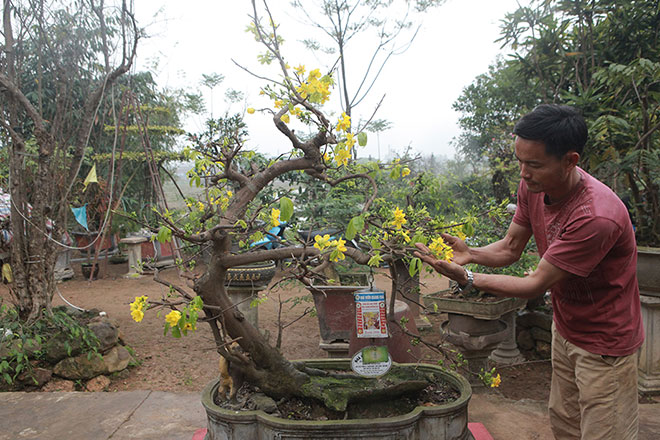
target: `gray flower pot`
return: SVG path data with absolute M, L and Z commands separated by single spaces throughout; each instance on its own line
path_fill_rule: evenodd
M 218 380 L 211 382 L 202 393 L 202 403 L 207 413 L 208 429 L 205 440 L 242 440 L 307 439 L 340 440 L 350 439 L 371 440 L 474 440 L 467 427 L 468 413 L 468 403 L 472 393 L 469 383 L 461 376 L 429 364 L 419 364 L 420 369 L 440 375 L 460 392 L 460 396 L 457 400 L 443 405 L 431 407 L 421 406 L 406 414 L 390 418 L 322 421 L 304 421 L 283 419 L 269 415 L 262 411 L 234 411 L 223 409 L 214 403 L 214 397 L 217 392 Z M 307 365 L 314 368 L 349 369 L 349 360 L 344 359 L 305 360 Z

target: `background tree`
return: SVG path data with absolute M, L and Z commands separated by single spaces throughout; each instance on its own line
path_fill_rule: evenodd
M 456 105 L 464 114 L 462 123 L 467 135 L 488 139 L 490 127 L 500 125 L 502 113 L 497 109 L 509 107 L 510 120 L 514 121 L 540 103 L 563 103 L 576 106 L 583 111 L 589 125 L 590 139 L 580 165 L 609 185 L 625 200 L 629 200 L 634 216 L 638 243 L 660 245 L 660 204 L 657 196 L 660 185 L 660 138 L 658 132 L 658 94 L 660 10 L 657 1 L 566 0 L 562 1 L 534 1 L 508 15 L 503 22 L 501 41 L 512 49 L 510 60 L 493 66 L 486 77 L 481 77 L 463 93 Z M 492 79 L 492 86 L 500 85 L 512 92 L 510 98 L 496 90 L 486 90 L 484 100 L 476 89 L 484 79 Z M 471 144 L 482 149 L 484 141 Z
M 355 131 L 368 130 L 379 103 L 371 114 L 359 122 L 353 110 L 367 98 L 391 57 L 405 52 L 413 42 L 421 26 L 419 22 L 421 14 L 443 3 L 443 0 L 318 0 L 312 3 L 293 0 L 292 5 L 300 11 L 305 18 L 300 21 L 320 31 L 321 38 L 307 38 L 302 41 L 308 49 L 321 53 L 325 59 L 328 55 L 334 56 L 334 62 L 328 69 L 338 81 L 340 105 L 341 110 L 353 118 Z M 378 125 L 373 127 L 373 131 L 379 132 L 388 128 L 387 121 L 380 120 Z
M 9 140 L 9 185 L 12 202 L 11 219 L 12 234 L 11 257 L 14 279 L 11 290 L 16 299 L 21 319 L 36 320 L 44 310 L 50 310 L 54 287 L 53 271 L 58 248 L 53 240 L 62 237 L 71 189 L 76 180 L 93 131 L 98 128 L 99 105 L 116 80 L 131 68 L 138 39 L 138 31 L 132 16 L 124 4 L 110 8 L 101 1 L 66 2 L 56 5 L 42 0 L 20 1 L 3 0 L 3 39 L 0 55 L 0 92 L 4 98 L 0 103 L 0 126 Z

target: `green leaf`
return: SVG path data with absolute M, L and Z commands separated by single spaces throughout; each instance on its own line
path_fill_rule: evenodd
M 181 334 L 180 329 L 176 326 L 174 327 L 172 327 L 172 333 L 173 337 L 177 338 L 181 338 Z
M 360 132 L 358 135 L 358 145 L 364 147 L 367 143 L 367 133 L 365 132 Z
M 421 259 L 417 258 L 413 258 L 410 262 L 409 269 L 409 274 L 412 278 L 413 277 L 418 273 L 420 272 L 422 265 Z
M 380 265 L 381 264 L 383 260 L 380 254 L 376 254 L 370 258 L 367 264 L 372 267 L 376 267 Z
M 351 240 L 355 237 L 357 233 L 361 232 L 364 228 L 364 218 L 361 216 L 356 216 L 351 219 L 347 227 L 346 234 L 347 239 Z
M 162 226 L 159 230 L 158 234 L 156 235 L 156 239 L 161 243 L 170 242 L 172 239 L 172 230 L 164 226 Z
M 290 220 L 293 214 L 294 206 L 292 200 L 287 197 L 283 197 L 280 201 L 280 220 L 286 222 Z

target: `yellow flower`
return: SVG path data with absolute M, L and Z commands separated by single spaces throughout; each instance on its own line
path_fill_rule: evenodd
M 402 171 L 401 173 L 402 177 L 404 177 L 408 176 L 411 172 L 409 168 L 405 167 Z
M 135 301 L 130 304 L 131 315 L 133 319 L 137 322 L 139 322 L 143 319 L 144 315 L 143 310 L 147 306 L 147 302 L 148 296 L 141 296 L 139 297 L 135 297 Z
M 341 252 L 345 252 L 347 249 L 345 246 L 346 241 L 342 239 L 337 239 L 339 240 L 334 240 L 329 244 L 335 246 L 336 246 L 337 250 Z
M 228 190 L 227 193 L 227 197 L 231 198 L 233 196 L 233 192 L 230 190 Z
M 198 202 L 198 209 L 200 212 L 204 212 L 205 208 L 204 204 L 202 202 Z
M 271 226 L 274 227 L 279 226 L 280 222 L 279 220 L 280 214 L 280 210 L 278 209 L 274 209 L 274 207 L 271 211 L 271 216 L 270 214 L 271 220 Z
M 247 108 L 247 113 L 249 114 L 253 114 L 255 113 L 255 109 L 250 107 L 251 108 Z
M 436 238 L 433 238 L 431 243 L 428 247 L 434 254 L 437 258 L 449 261 L 453 258 L 453 249 L 445 243 L 441 236 Z
M 181 319 L 182 314 L 178 311 L 174 310 L 167 314 L 165 318 L 167 323 L 169 323 L 171 327 L 175 327 L 180 319 Z
M 347 133 L 346 138 L 346 145 L 348 148 L 352 148 L 355 144 L 356 140 L 355 142 L 354 135 L 351 133 Z
M 349 130 L 351 125 L 350 118 L 345 112 L 342 112 L 341 118 L 338 122 L 337 127 L 336 126 L 337 131 L 343 131 L 345 132 Z
M 311 81 L 311 79 L 317 79 L 321 77 L 321 74 L 320 69 L 316 68 L 318 69 L 314 69 L 311 71 L 310 72 L 308 77 Z
M 326 161 L 326 162 L 331 160 L 330 154 L 327 151 L 323 156 L 324 161 Z
M 327 234 L 323 236 L 317 234 L 314 238 L 315 242 L 314 247 L 320 250 L 322 250 L 327 247 L 328 247 L 330 238 L 330 234 Z
M 143 314 L 142 310 L 136 309 L 134 310 L 132 310 L 131 315 L 135 322 L 141 322 L 144 316 L 144 312 Z
M 282 108 L 284 106 L 284 102 L 281 100 L 276 100 L 274 103 L 275 108 Z
M 329 243 L 329 245 L 335 247 L 333 251 L 330 256 L 330 260 L 334 262 L 345 259 L 344 253 L 347 249 L 345 246 L 346 241 L 342 239 L 337 239 L 339 240 L 334 240 Z
M 351 155 L 350 151 L 345 149 L 340 149 L 336 152 L 335 156 L 335 160 L 338 166 L 342 165 L 347 166 L 348 164 L 348 160 L 350 159 Z
M 397 229 L 401 229 L 403 225 L 407 223 L 407 221 L 405 217 L 405 213 L 398 207 L 397 206 L 394 212 L 394 218 L 392 222 L 390 223 Z
M 289 123 L 290 122 L 290 118 L 288 114 L 284 114 L 283 116 L 282 114 L 281 120 L 286 123 Z
M 191 323 L 186 323 L 184 327 L 184 330 L 192 330 L 194 331 L 195 329 Z
M 298 66 L 294 68 L 295 72 L 300 75 L 303 75 L 305 72 L 305 66 L 301 64 L 301 65 Z
M 496 374 L 498 375 L 494 377 L 491 380 L 491 387 L 499 387 L 501 380 L 500 374 Z

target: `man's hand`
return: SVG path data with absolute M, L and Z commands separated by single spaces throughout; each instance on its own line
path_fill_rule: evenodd
M 441 236 L 445 243 L 450 246 L 453 250 L 453 256 L 452 261 L 456 263 L 461 266 L 472 262 L 472 258 L 469 247 L 467 246 L 465 242 L 457 237 L 447 234 L 442 233 Z
M 437 259 L 428 247 L 421 243 L 414 243 L 418 250 L 414 252 L 414 255 L 429 265 L 440 274 L 455 281 L 460 285 L 464 285 L 468 283 L 466 271 L 461 265 L 455 263 Z M 460 242 L 467 248 L 463 242 L 456 238 Z

